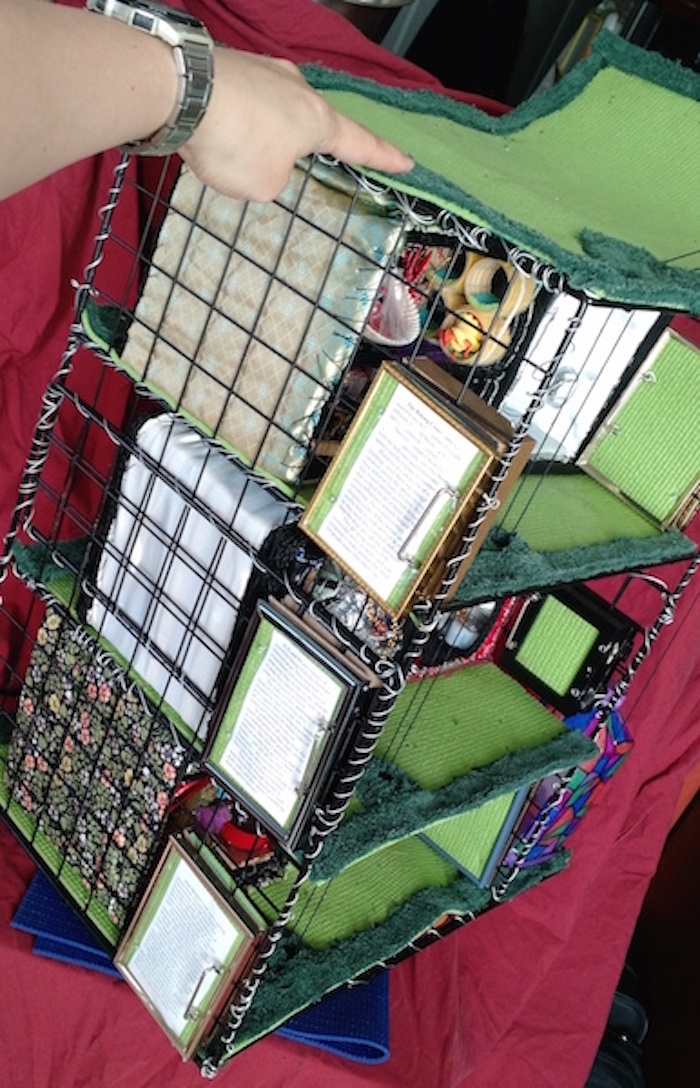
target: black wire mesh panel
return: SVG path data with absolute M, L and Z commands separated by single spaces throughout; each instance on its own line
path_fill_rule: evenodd
M 159 835 L 186 751 L 173 727 L 153 710 L 141 692 L 88 634 L 57 607 L 51 606 L 38 629 L 20 696 L 6 763 L 9 812 L 38 855 L 109 942 L 115 942 L 141 892 L 158 844 Z
M 139 250 L 142 263 L 126 289 L 146 276 L 128 332 L 113 310 L 90 309 L 88 319 L 94 331 L 118 330 L 107 341 L 127 371 L 257 468 L 294 489 L 306 477 L 312 442 L 331 396 L 338 393 L 361 338 L 383 350 L 432 345 L 443 364 L 469 362 L 467 383 L 477 381 L 471 363 L 491 372 L 520 343 L 531 314 L 538 283 L 509 264 L 504 253 L 489 259 L 484 244 L 470 254 L 455 232 L 435 234 L 435 212 L 424 216 L 428 229 L 419 229 L 422 217 L 395 194 L 372 191 L 348 173 L 317 164 L 296 168 L 287 191 L 272 205 L 251 205 L 215 195 L 185 171 L 180 175 L 154 244 L 149 238 Z M 370 350 L 365 367 L 358 367 L 351 386 L 356 390 L 378 359 Z M 122 311 L 133 305 L 133 298 L 108 296 L 96 299 Z M 113 233 L 107 244 L 125 244 Z M 153 218 L 163 215 L 156 203 Z
M 252 479 L 227 456 L 204 441 L 185 422 L 167 413 L 153 413 L 153 403 L 144 405 L 128 391 L 126 407 L 117 399 L 103 406 L 101 388 L 89 404 L 75 390 L 89 379 L 95 360 L 81 350 L 65 387 L 54 387 L 59 404 L 53 426 L 44 435 L 42 472 L 37 477 L 31 525 L 32 547 L 15 540 L 13 556 L 25 572 L 43 584 L 49 583 L 138 677 L 142 685 L 166 705 L 185 736 L 202 739 L 215 698 L 219 676 L 230 652 L 241 603 L 254 568 L 252 559 L 270 531 L 285 522 L 290 504 L 269 486 Z M 104 370 L 104 385 L 113 387 L 119 376 Z
M 63 363 L 47 394 L 3 560 L 81 632 L 95 660 L 107 653 L 182 749 L 167 807 L 195 853 L 207 849 L 207 863 L 231 868 L 232 854 L 178 791 L 198 782 L 202 744 L 248 620 L 263 597 L 290 598 L 300 615 L 376 675 L 379 685 L 343 743 L 296 854 L 259 847 L 266 834 L 234 796 L 217 796 L 213 817 L 234 825 L 250 849 L 232 868 L 269 925 L 255 968 L 229 1001 L 198 1059 L 209 1074 L 274 1021 L 274 997 L 256 1014 L 258 985 L 275 963 L 282 942 L 281 978 L 311 931 L 328 940 L 328 906 L 353 877 L 344 863 L 326 888 L 315 886 L 311 874 L 331 831 L 341 837 L 347 802 L 364 774 L 409 670 L 425 666 L 429 684 L 415 683 L 411 714 L 430 696 L 431 670 L 453 665 L 451 650 L 439 644 L 461 609 L 538 588 L 692 552 L 681 534 L 661 533 L 619 500 L 582 474 L 574 462 L 581 444 L 625 383 L 668 315 L 609 307 L 569 289 L 558 272 L 486 231 L 338 166 L 315 160 L 298 166 L 284 195 L 267 207 L 219 198 L 171 163 L 146 186 L 122 162 L 104 210 L 93 261 L 79 289 L 77 315 Z M 473 509 L 425 591 L 400 618 L 386 610 L 297 523 L 370 395 L 375 375 L 387 359 L 410 381 L 425 382 L 454 414 L 478 409 L 479 426 L 499 412 L 498 454 Z M 43 601 L 30 595 L 19 610 L 4 611 L 16 634 L 4 705 L 8 726 L 31 721 L 20 709 L 45 615 Z M 431 881 L 450 883 L 444 861 L 430 859 L 426 888 L 402 888 L 409 901 L 418 896 L 425 914 L 379 931 L 369 962 L 390 962 L 437 919 Z M 465 895 L 453 884 L 447 903 L 465 918 L 491 903 L 489 888 Z M 408 830 L 387 859 L 401 879 L 405 858 L 430 849 Z M 325 958 L 332 986 L 368 963 Z M 9 788 L 22 791 L 22 752 L 15 727 Z M 39 859 L 60 882 L 66 859 L 51 867 L 32 832 L 24 832 Z M 120 808 L 99 826 L 113 843 Z M 85 912 L 102 893 L 95 883 L 78 903 Z M 537 443 L 532 465 L 523 465 L 530 431 Z M 381 530 L 384 510 L 379 492 L 373 531 Z M 51 803 L 52 787 L 39 796 L 25 783 L 32 800 Z M 131 814 L 128 790 L 121 790 L 118 803 Z M 156 854 L 167 830 L 164 823 L 154 835 Z M 152 862 L 139 871 L 139 896 Z
M 450 585 L 459 580 L 458 601 L 464 603 L 499 594 L 512 582 L 515 564 L 523 571 L 515 590 L 562 580 L 657 562 L 689 550 L 671 534 L 653 535 L 637 511 L 613 501 L 578 469 L 575 458 L 589 433 L 621 391 L 670 316 L 659 311 L 617 308 L 568 290 L 562 276 L 523 251 L 435 207 L 374 183 L 346 169 L 316 161 L 298 166 L 286 192 L 272 205 L 249 205 L 212 194 L 185 172 L 175 181 L 170 171 L 146 191 L 125 179 L 104 236 L 88 302 L 81 310 L 83 329 L 133 378 L 303 505 L 322 478 L 383 359 L 391 359 L 409 372 L 425 375 L 428 362 L 451 403 L 464 406 L 473 395 L 502 414 L 512 426 L 512 442 L 475 521 L 496 520 L 504 530 L 465 580 L 461 563 L 449 567 Z M 345 625 L 396 644 L 398 634 L 375 620 L 334 563 L 325 563 L 318 594 Z M 537 444 L 533 468 L 494 519 L 496 496 L 527 433 Z M 594 548 L 577 556 L 577 566 L 546 560 L 544 571 L 523 560 L 526 553 L 569 553 L 573 542 Z M 136 235 L 122 227 L 119 206 L 137 201 L 147 209 L 144 232 Z M 484 542 L 475 529 L 460 555 L 475 554 Z M 339 603 L 329 586 L 342 582 L 347 604 Z M 625 540 L 625 547 L 603 547 L 610 540 Z

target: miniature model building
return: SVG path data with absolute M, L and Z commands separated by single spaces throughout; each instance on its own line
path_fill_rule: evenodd
M 0 568 L 28 585 L 22 616 L 0 614 L 19 634 L 0 708 L 9 727 L 2 753 L 2 806 L 6 820 L 92 925 L 178 1050 L 212 1076 L 242 1048 L 352 978 L 382 968 L 568 864 L 568 832 L 632 743 L 617 710 L 627 682 L 656 639 L 691 571 L 696 546 L 683 532 L 699 486 L 697 399 L 700 353 L 668 329 L 675 313 L 700 307 L 700 277 L 684 254 L 699 248 L 684 213 L 699 172 L 677 130 L 698 123 L 698 78 L 602 34 L 593 54 L 553 90 L 497 120 L 433 94 L 414 95 L 317 69 L 309 74 L 332 102 L 410 149 L 417 167 L 402 179 L 376 178 L 319 158 L 298 163 L 280 199 L 262 206 L 217 196 L 172 162 L 151 192 L 126 161 L 115 180 L 62 367 L 48 389 Z M 595 580 L 668 562 L 684 568 L 651 618 L 639 619 Z M 182 960 L 187 992 L 169 993 L 178 905 L 194 903 L 203 947 Z M 114 209 L 136 192 L 146 220 L 123 227 Z

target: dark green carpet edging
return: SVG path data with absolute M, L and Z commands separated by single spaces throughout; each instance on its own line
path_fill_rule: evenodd
M 412 149 L 416 164 L 411 172 L 398 176 L 374 175 L 402 192 L 442 205 L 469 220 L 476 220 L 513 244 L 524 247 L 565 274 L 572 287 L 594 291 L 609 300 L 637 305 L 661 306 L 691 312 L 700 310 L 700 276 L 696 270 L 666 265 L 667 254 L 656 255 L 626 240 L 588 230 L 584 223 L 578 240 L 582 251 L 576 251 L 517 220 L 445 177 L 440 171 L 440 162 L 421 161 L 420 149 Z M 611 67 L 693 101 L 700 101 L 700 78 L 696 73 L 654 53 L 647 52 L 604 30 L 596 39 L 590 56 L 575 66 L 559 84 L 523 102 L 511 112 L 495 118 L 472 106 L 426 90 L 414 91 L 377 84 L 369 79 L 310 65 L 304 71 L 310 82 L 334 101 L 332 93 L 352 94 L 373 100 L 399 115 L 412 114 L 444 119 L 469 129 L 499 137 L 510 137 L 572 103 L 602 69 Z
M 567 730 L 547 742 L 506 755 L 487 766 L 476 768 L 438 790 L 421 790 L 401 769 L 376 756 L 358 784 L 357 795 L 363 808 L 348 814 L 340 828 L 328 839 L 313 869 L 313 881 L 328 879 L 359 858 L 423 829 L 438 821 L 474 808 L 493 798 L 528 785 L 550 773 L 576 766 L 597 754 L 595 743 L 579 732 Z
M 293 1015 L 319 1000 L 330 991 L 407 949 L 410 943 L 448 912 L 461 915 L 481 913 L 492 905 L 490 890 L 479 887 L 455 871 L 455 878 L 447 888 L 427 888 L 395 910 L 387 921 L 320 952 L 307 948 L 292 934 L 287 934 L 272 959 L 252 1006 L 245 1019 L 234 1048 L 239 1050 L 278 1027 Z M 507 898 L 511 898 L 561 871 L 568 863 L 570 855 L 563 850 L 561 854 L 546 864 L 521 872 L 512 885 Z
M 543 553 L 531 550 L 517 534 L 506 534 L 495 528 L 489 535 L 455 594 L 452 603 L 454 607 L 524 592 L 627 571 L 637 570 L 691 557 L 697 549 L 693 541 L 677 530 L 668 530 L 646 538 L 624 538 L 578 548 Z

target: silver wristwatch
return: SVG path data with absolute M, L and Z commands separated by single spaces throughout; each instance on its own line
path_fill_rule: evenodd
M 202 23 L 187 13 L 150 0 L 136 0 L 134 4 L 118 0 L 86 0 L 87 9 L 118 20 L 162 40 L 172 48 L 178 77 L 178 97 L 173 110 L 164 125 L 149 138 L 124 145 L 123 150 L 142 155 L 168 155 L 188 140 L 203 117 L 210 97 L 213 83 L 213 40 Z

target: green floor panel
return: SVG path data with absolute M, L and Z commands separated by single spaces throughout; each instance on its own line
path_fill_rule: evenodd
M 521 478 L 505 505 L 498 525 L 507 532 L 516 532 L 531 550 L 541 552 L 560 552 L 625 539 L 643 539 L 659 535 L 659 530 L 644 516 L 601 484 L 582 473 L 550 473 L 543 475 L 529 474 Z
M 436 847 L 450 860 L 478 880 L 482 878 L 490 862 L 512 808 L 516 795 L 513 791 L 497 797 L 470 811 L 426 827 L 423 837 L 428 845 Z
M 397 698 L 375 752 L 402 770 L 423 790 L 437 790 L 459 776 L 493 763 L 501 757 L 551 740 L 564 731 L 562 723 L 516 682 L 492 663 L 483 663 L 429 680 L 408 684 Z
M 397 143 L 415 158 L 415 169 L 391 181 L 396 186 L 482 224 L 565 272 L 571 284 L 613 301 L 655 305 L 696 312 L 700 301 L 700 278 L 695 257 L 700 241 L 700 222 L 692 213 L 700 170 L 700 142 L 687 137 L 697 130 L 700 113 L 700 77 L 694 72 L 604 31 L 596 38 L 590 56 L 575 66 L 560 82 L 498 118 L 426 91 L 410 92 L 323 70 L 311 70 L 310 75 L 334 105 Z
M 412 941 L 444 915 L 452 913 L 464 916 L 470 912 L 477 914 L 493 905 L 490 890 L 480 888 L 466 877 L 458 875 L 448 885 L 420 891 L 392 913 L 384 924 L 371 927 L 363 932 L 322 950 L 312 949 L 301 944 L 295 934 L 287 934 L 270 961 L 267 973 L 232 1048 L 232 1052 L 237 1052 L 282 1024 L 290 1017 L 344 983 L 406 949 Z M 563 851 L 561 857 L 519 875 L 509 890 L 508 897 L 526 890 L 562 870 L 568 862 L 568 855 Z M 224 1053 L 223 1045 L 217 1053 Z
M 387 921 L 392 912 L 425 889 L 446 887 L 457 877 L 456 869 L 416 837 L 400 841 L 346 867 L 339 875 L 324 883 L 307 882 L 303 885 L 290 927 L 310 948 L 322 949 Z
M 570 768 L 596 756 L 595 744 L 578 731 L 568 729 L 509 676 L 488 662 L 434 679 L 409 684 L 399 696 L 391 712 L 372 761 L 355 789 L 362 808 L 347 813 L 338 830 L 328 840 L 314 867 L 314 879 L 332 877 L 361 856 L 382 850 L 388 844 L 420 832 L 433 823 L 478 807 L 493 798 L 526 787 L 550 773 Z

